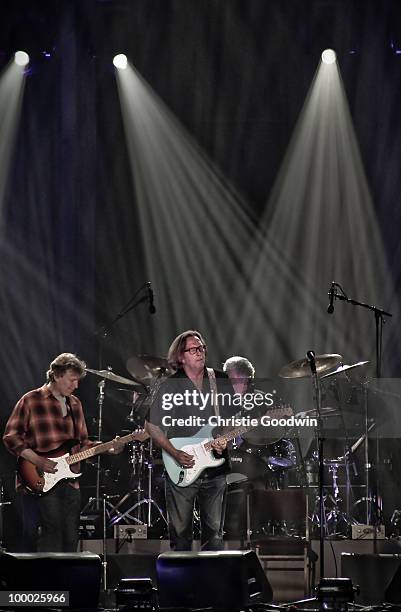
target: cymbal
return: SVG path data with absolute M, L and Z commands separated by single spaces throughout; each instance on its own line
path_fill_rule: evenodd
M 130 379 L 128 379 L 114 373 L 114 372 L 107 370 L 97 370 L 86 368 L 86 371 L 96 375 L 102 378 L 121 384 L 133 386 L 138 386 L 138 382 Z
M 146 355 L 139 356 L 134 356 L 129 358 L 126 363 L 127 369 L 133 377 L 142 381 L 154 378 L 160 375 L 167 376 L 173 373 L 174 369 L 171 367 L 166 359 L 158 357 Z
M 279 376 L 283 378 L 302 378 L 311 376 L 311 371 L 309 359 L 305 358 L 300 360 L 292 362 L 284 366 L 279 372 Z M 315 357 L 316 371 L 318 375 L 326 372 L 336 367 L 342 362 L 343 357 L 338 354 L 323 354 Z
M 342 365 L 338 366 L 335 370 L 324 375 L 322 378 L 326 378 L 335 375 L 340 374 L 346 371 L 350 370 L 354 368 L 360 367 L 369 363 L 371 362 L 369 361 L 362 361 L 349 365 Z
M 329 406 L 325 406 L 320 409 L 321 415 L 323 418 L 327 417 L 331 417 L 338 416 L 341 414 L 338 408 Z M 295 416 L 299 418 L 304 418 L 307 416 L 311 418 L 317 417 L 317 412 L 316 408 L 305 411 L 299 412 Z

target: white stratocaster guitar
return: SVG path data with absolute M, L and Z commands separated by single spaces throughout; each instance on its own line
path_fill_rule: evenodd
M 63 480 L 70 479 L 75 479 L 81 476 L 81 473 L 72 472 L 70 466 L 88 458 L 108 451 L 113 448 L 114 440 L 71 454 L 65 451 L 76 443 L 76 441 L 71 441 L 48 453 L 38 453 L 54 461 L 57 465 L 55 473 L 41 472 L 33 463 L 19 456 L 17 468 L 22 484 L 29 493 L 40 495 L 47 493 Z M 143 441 L 149 437 L 147 433 L 143 431 L 136 431 L 119 438 L 119 443 L 126 444 L 133 440 L 138 440 Z
M 253 428 L 251 427 L 240 426 L 227 432 L 223 435 L 213 438 L 211 434 L 214 428 L 206 424 L 194 437 L 178 438 L 173 438 L 169 440 L 175 448 L 185 452 L 193 456 L 195 462 L 193 467 L 189 468 L 185 468 L 178 464 L 172 456 L 163 449 L 162 454 L 166 471 L 173 483 L 180 487 L 186 487 L 192 484 L 206 468 L 221 466 L 225 461 L 225 457 L 215 457 L 212 448 L 212 440 L 218 440 L 227 442 Z M 282 406 L 268 411 L 266 415 L 277 417 L 289 416 L 293 415 L 293 409 L 289 406 Z

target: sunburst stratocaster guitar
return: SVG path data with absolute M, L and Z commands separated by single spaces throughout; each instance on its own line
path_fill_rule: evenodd
M 174 458 L 163 449 L 162 454 L 164 463 L 167 473 L 174 484 L 180 487 L 186 487 L 192 484 L 206 468 L 217 467 L 224 463 L 225 459 L 222 457 L 216 458 L 212 450 L 212 440 L 223 440 L 227 442 L 253 428 L 249 427 L 241 426 L 231 430 L 222 435 L 215 438 L 211 437 L 213 427 L 206 425 L 194 437 L 178 438 L 173 438 L 169 440 L 175 448 L 183 451 L 193 456 L 195 462 L 193 467 L 189 468 L 184 468 L 176 462 Z M 293 409 L 289 406 L 281 406 L 268 411 L 266 415 L 278 417 L 293 415 Z
M 90 457 L 104 453 L 112 449 L 115 442 L 114 440 L 97 445 L 70 455 L 66 450 L 71 447 L 71 442 L 63 444 L 58 448 L 48 453 L 38 453 L 52 460 L 57 464 L 55 473 L 41 472 L 33 463 L 21 457 L 18 460 L 17 468 L 22 484 L 28 492 L 37 495 L 42 495 L 48 493 L 60 482 L 67 479 L 75 479 L 81 476 L 81 473 L 76 473 L 71 470 L 70 466 L 75 464 Z M 149 436 L 143 431 L 136 431 L 119 438 L 120 443 L 126 444 L 134 440 L 138 440 L 142 441 Z

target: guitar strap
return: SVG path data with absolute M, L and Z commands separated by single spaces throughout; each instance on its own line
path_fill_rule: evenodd
M 208 374 L 210 385 L 211 390 L 213 395 L 213 403 L 214 411 L 216 416 L 220 416 L 219 415 L 218 395 L 216 378 L 214 370 L 211 368 L 206 368 Z
M 69 410 L 73 425 L 74 437 L 76 436 L 76 427 L 75 418 L 73 412 L 71 403 L 70 398 L 69 396 L 66 396 L 66 403 L 68 406 Z

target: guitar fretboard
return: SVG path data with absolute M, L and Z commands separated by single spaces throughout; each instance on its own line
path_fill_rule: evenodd
M 209 441 L 205 445 L 204 443 L 204 448 L 209 452 L 212 448 L 212 442 L 219 441 L 223 441 L 227 443 L 231 440 L 240 435 L 255 428 L 252 426 L 248 427 L 244 426 L 239 426 L 214 439 Z M 283 407 L 275 408 L 268 412 L 263 416 L 272 416 L 276 417 L 285 416 L 290 416 L 294 413 L 290 406 L 285 406 Z
M 71 455 L 67 459 L 67 463 L 71 465 L 88 458 L 108 451 L 115 445 L 115 441 L 111 439 L 111 441 L 93 446 L 93 447 L 80 451 Z M 136 439 L 140 439 L 143 434 L 143 430 L 138 430 L 119 438 L 119 442 L 125 444 L 131 441 Z

